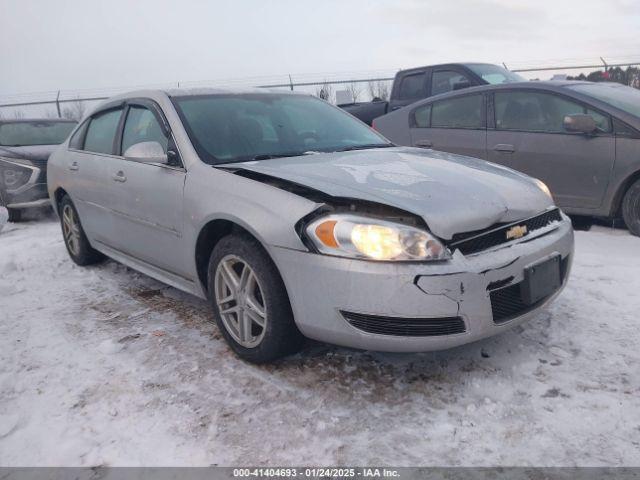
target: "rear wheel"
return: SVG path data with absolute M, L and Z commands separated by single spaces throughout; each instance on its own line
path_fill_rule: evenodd
M 253 238 L 245 234 L 235 234 L 222 238 L 213 250 L 209 263 L 208 274 L 209 295 L 213 306 L 216 322 L 226 340 L 238 356 L 253 363 L 265 363 L 299 350 L 303 342 L 303 338 L 296 327 L 285 287 L 277 269 L 262 246 Z
M 16 223 L 21 221 L 22 219 L 22 210 L 18 209 L 8 208 L 8 221 L 11 222 Z
M 65 195 L 60 202 L 59 207 L 61 226 L 65 245 L 71 258 L 77 265 L 84 266 L 94 264 L 104 260 L 104 255 L 92 248 L 85 234 L 75 207 L 69 197 Z
M 623 218 L 627 227 L 631 233 L 637 236 L 640 236 L 640 180 L 636 180 L 627 191 L 624 197 L 622 205 L 622 212 Z

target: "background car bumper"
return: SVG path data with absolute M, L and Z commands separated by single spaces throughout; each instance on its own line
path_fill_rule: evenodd
M 573 231 L 569 219 L 563 216 L 563 222 L 536 232 L 520 241 L 468 256 L 455 252 L 450 261 L 429 264 L 381 263 L 353 260 L 278 248 L 272 252 L 286 284 L 297 324 L 303 334 L 310 338 L 343 346 L 382 351 L 411 352 L 445 349 L 497 334 L 532 317 L 559 293 L 567 282 L 573 254 Z M 517 284 L 523 280 L 525 268 L 557 255 L 562 257 L 563 275 L 561 288 L 531 308 L 518 309 L 518 305 L 511 305 L 509 296 L 490 292 Z M 436 319 L 437 324 L 430 335 L 402 335 L 402 322 L 418 323 L 415 319 Z M 497 309 L 501 300 L 513 309 L 514 315 L 494 321 L 491 296 Z M 351 312 L 352 322 L 347 321 L 343 312 Z M 392 334 L 370 333 L 372 331 L 396 332 Z M 460 320 L 464 331 L 459 331 Z

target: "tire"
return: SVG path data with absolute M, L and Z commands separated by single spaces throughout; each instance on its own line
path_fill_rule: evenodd
M 636 236 L 640 236 L 640 180 L 638 180 L 630 186 L 623 199 L 622 206 L 622 216 L 629 231 Z
M 8 208 L 8 222 L 19 223 L 22 219 L 22 210 L 18 209 Z
M 304 343 L 304 338 L 296 328 L 288 296 L 282 279 L 275 265 L 259 242 L 247 234 L 233 234 L 222 238 L 213 249 L 208 266 L 208 283 L 209 297 L 213 307 L 215 320 L 226 341 L 239 357 L 249 362 L 257 364 L 266 363 L 298 351 Z
M 104 255 L 91 247 L 83 229 L 76 209 L 69 197 L 66 194 L 59 203 L 59 213 L 64 242 L 70 257 L 78 266 L 85 266 L 95 264 L 104 260 Z

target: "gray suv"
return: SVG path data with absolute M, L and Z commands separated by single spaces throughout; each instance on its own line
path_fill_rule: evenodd
M 630 231 L 640 236 L 640 90 L 613 83 L 565 82 L 529 82 L 477 87 L 435 97 L 416 103 L 375 120 L 375 128 L 397 144 L 409 145 L 472 156 L 509 167 L 540 179 L 548 185 L 557 204 L 567 213 L 600 217 L 623 217 Z
M 220 330 L 236 353 L 251 362 L 265 362 L 298 349 L 304 336 L 331 343 L 365 349 L 412 352 L 446 348 L 497 334 L 532 317 L 558 294 L 567 282 L 574 248 L 571 221 L 554 205 L 546 186 L 537 179 L 479 160 L 415 148 L 397 147 L 349 114 L 316 98 L 292 93 L 193 91 L 142 91 L 113 99 L 97 109 L 49 159 L 48 191 L 60 217 L 65 244 L 73 262 L 86 266 L 108 256 L 175 287 L 210 300 Z

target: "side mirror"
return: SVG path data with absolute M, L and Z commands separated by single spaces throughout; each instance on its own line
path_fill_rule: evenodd
M 592 116 L 585 114 L 575 114 L 571 115 L 568 115 L 564 117 L 563 125 L 566 131 L 571 132 L 588 134 L 592 134 L 597 130 L 597 126 Z
M 124 152 L 124 157 L 128 160 L 144 163 L 168 164 L 168 157 L 160 143 L 152 141 L 138 143 L 131 146 Z

